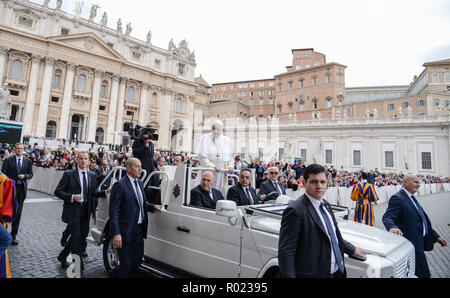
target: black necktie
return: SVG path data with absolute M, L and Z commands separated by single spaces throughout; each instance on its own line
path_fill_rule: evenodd
M 343 259 L 335 233 L 333 232 L 333 228 L 328 216 L 324 208 L 324 204 L 322 202 L 319 208 L 321 212 L 323 218 L 325 222 L 332 245 L 332 247 L 336 260 L 338 266 L 338 270 L 342 273 L 344 273 L 344 263 Z
M 428 233 L 428 226 L 424 212 L 420 205 L 414 196 L 412 195 L 411 197 L 415 204 L 420 216 L 421 216 L 423 223 L 423 224 L 425 228 L 425 235 L 429 234 Z
M 254 204 L 253 199 L 249 191 L 249 189 L 247 186 L 245 190 L 250 203 L 250 205 L 253 205 Z
M 17 170 L 18 168 L 18 174 L 20 175 L 21 170 L 22 166 L 22 159 L 18 159 Z M 20 185 L 22 184 L 22 181 L 21 180 L 17 180 L 17 184 Z
M 142 217 L 144 217 L 143 200 L 141 195 L 139 186 L 136 179 L 135 181 L 134 179 L 138 201 L 140 208 L 140 209 L 142 213 Z
M 83 175 L 83 199 L 85 203 L 87 201 L 88 189 L 87 183 L 86 172 L 83 171 L 82 173 Z

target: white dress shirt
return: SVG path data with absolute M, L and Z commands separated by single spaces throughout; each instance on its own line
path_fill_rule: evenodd
M 308 194 L 306 192 L 305 194 L 308 198 L 312 204 L 317 213 L 318 214 L 324 228 L 327 232 L 327 226 L 323 218 L 322 213 L 320 210 L 320 206 L 323 202 L 323 199 L 319 200 L 315 199 Z M 334 274 L 338 269 L 338 267 L 334 253 L 332 243 L 329 235 L 327 234 L 328 237 L 330 242 L 331 252 L 331 261 L 330 274 Z M 333 219 L 329 213 L 327 208 L 324 207 L 325 212 L 328 216 L 329 220 L 333 227 L 333 232 L 337 240 L 336 229 L 336 228 L 334 224 Z
M 127 174 L 128 178 L 129 178 L 131 183 L 137 199 L 139 200 L 139 198 L 144 198 L 140 189 L 138 186 L 136 190 L 135 180 L 138 180 L 133 178 Z M 142 213 L 143 206 L 144 202 L 142 201 L 140 201 L 140 211 L 138 220 L 138 224 L 142 224 L 144 217 L 144 216 Z M 139 191 L 140 197 L 138 194 Z M 142 209 L 141 207 L 142 205 Z
M 77 167 L 79 179 L 80 180 L 81 192 L 80 194 L 83 195 L 83 176 L 82 172 L 85 172 L 87 186 L 89 189 L 89 181 L 88 170 L 82 170 L 78 168 Z M 85 202 L 84 201 L 84 197 L 83 197 L 80 202 L 81 203 Z M 73 204 L 73 198 L 75 194 L 73 195 L 72 196 L 71 201 Z
M 402 187 L 402 188 L 406 193 L 408 196 L 410 200 L 416 208 L 418 211 L 418 206 L 416 205 L 414 201 L 411 197 L 414 195 L 409 192 L 409 191 Z M 426 233 L 426 231 L 425 224 L 426 224 L 424 221 L 423 226 L 423 235 L 425 238 Z

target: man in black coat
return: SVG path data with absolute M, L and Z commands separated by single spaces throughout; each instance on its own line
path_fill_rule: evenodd
M 279 168 L 277 167 L 271 167 L 268 169 L 269 175 L 269 179 L 261 183 L 259 193 L 258 191 L 258 196 L 260 196 L 260 199 L 263 203 L 269 193 L 277 192 L 279 196 L 280 195 L 286 195 L 285 187 L 284 187 L 282 183 L 278 181 L 279 173 L 280 175 Z
M 287 207 L 283 213 L 279 239 L 278 257 L 281 277 L 286 278 L 346 278 L 346 273 L 344 261 L 344 253 L 365 260 L 365 253 L 362 249 L 355 247 L 350 243 L 345 241 L 342 237 L 330 205 L 323 197 L 327 189 L 327 178 L 325 168 L 319 165 L 310 165 L 304 172 L 306 193 Z
M 252 172 L 248 169 L 244 169 L 240 171 L 239 182 L 234 186 L 229 189 L 227 195 L 227 200 L 231 200 L 236 202 L 237 206 L 245 206 L 249 205 L 260 204 L 259 196 L 257 196 L 256 191 L 250 186 L 252 179 Z
M 224 200 L 221 192 L 213 188 L 216 182 L 216 180 L 213 172 L 209 170 L 203 172 L 201 181 L 200 185 L 197 186 L 191 190 L 191 194 L 190 205 L 192 206 L 196 206 L 204 208 L 212 209 L 216 208 L 217 201 Z
M 133 142 L 132 150 L 133 156 L 141 161 L 142 167 L 142 169 L 146 169 L 147 175 L 149 175 L 153 172 L 155 168 L 154 151 L 154 144 L 149 140 L 137 140 Z
M 424 252 L 433 250 L 435 242 L 439 243 L 443 247 L 447 245 L 447 241 L 438 234 L 432 227 L 432 225 L 427 215 L 417 200 L 414 195 L 419 189 L 420 185 L 420 181 L 418 177 L 414 175 L 406 175 L 403 180 L 402 189 L 391 197 L 389 201 L 389 205 L 383 217 L 383 224 L 389 232 L 402 236 L 409 240 L 414 245 L 415 251 L 415 275 L 420 278 L 429 278 L 431 277 L 426 257 Z
M 148 220 L 148 212 L 161 211 L 162 206 L 152 204 L 147 202 L 143 186 L 143 182 L 138 178 L 141 176 L 141 162 L 135 158 L 130 158 L 126 163 L 127 174 L 121 180 L 114 184 L 111 194 L 109 210 L 110 226 L 110 235 L 113 239 L 113 243 L 118 250 L 120 264 L 113 273 L 113 277 L 120 278 L 131 278 L 141 264 L 144 254 L 144 240 L 147 236 Z
M 12 224 L 12 228 L 11 232 L 12 240 L 11 245 L 15 246 L 19 244 L 16 238 L 18 231 L 20 223 L 24 202 L 26 198 L 27 192 L 27 181 L 33 177 L 32 165 L 32 161 L 24 156 L 24 145 L 20 143 L 16 143 L 14 148 L 15 156 L 10 157 L 5 160 L 2 166 L 1 172 L 3 173 L 15 182 L 16 188 L 16 196 L 18 205 L 17 214 Z
M 64 268 L 70 266 L 65 260 L 70 253 L 79 255 L 81 260 L 86 243 L 86 239 L 89 233 L 89 225 L 91 216 L 97 205 L 98 197 L 106 197 L 106 191 L 97 192 L 97 174 L 88 170 L 90 161 L 88 152 L 79 152 L 77 159 L 78 168 L 65 173 L 59 183 L 54 193 L 57 198 L 64 200 L 62 219 L 64 223 L 68 224 L 68 229 L 71 235 L 64 248 L 59 255 L 58 258 Z M 83 270 L 83 262 L 81 262 L 81 270 Z

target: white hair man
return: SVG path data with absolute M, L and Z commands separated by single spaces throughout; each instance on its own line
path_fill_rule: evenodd
M 220 189 L 224 186 L 224 180 L 225 174 L 219 170 L 228 169 L 232 170 L 231 164 L 233 161 L 233 150 L 232 141 L 227 137 L 223 135 L 223 121 L 217 120 L 213 123 L 211 132 L 201 137 L 196 151 L 202 166 L 207 167 L 214 168 L 216 172 L 216 181 L 215 188 Z

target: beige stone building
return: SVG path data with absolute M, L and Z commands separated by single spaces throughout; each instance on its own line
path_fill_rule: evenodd
M 190 150 L 192 130 L 190 123 L 193 117 L 194 103 L 199 85 L 194 78 L 196 64 L 195 56 L 184 39 L 176 46 L 172 39 L 165 50 L 152 44 L 150 31 L 145 42 L 131 36 L 132 28 L 129 23 L 124 31 L 120 19 L 115 29 L 109 28 L 105 17 L 99 24 L 94 22 L 96 8 L 92 6 L 89 21 L 80 17 L 80 7 L 73 15 L 58 8 L 54 9 L 28 1 L 12 0 L 1 0 L 0 5 L 0 81 L 8 83 L 13 102 L 12 120 L 24 122 L 24 134 L 29 136 L 90 141 L 105 144 L 125 144 L 129 142 L 126 131 L 132 124 L 151 125 L 159 129 L 160 140 L 155 147 L 162 149 Z M 179 132 L 180 122 L 183 130 L 176 145 L 172 144 L 173 137 Z

